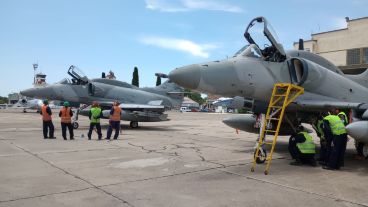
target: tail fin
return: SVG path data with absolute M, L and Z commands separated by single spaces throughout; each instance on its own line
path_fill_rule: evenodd
M 173 102 L 176 102 L 172 105 L 179 106 L 180 106 L 184 98 L 184 88 L 183 88 L 172 82 L 168 80 L 162 84 L 158 86 L 154 87 L 150 87 L 142 88 L 143 91 L 145 91 L 161 95 L 169 97 Z

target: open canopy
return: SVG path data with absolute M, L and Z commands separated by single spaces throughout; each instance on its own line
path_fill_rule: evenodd
M 260 49 L 265 60 L 270 61 L 281 62 L 286 59 L 286 55 L 284 50 L 282 44 L 280 44 L 277 36 L 272 27 L 264 17 L 257 17 L 250 22 L 245 31 L 244 36 L 250 44 L 255 44 Z

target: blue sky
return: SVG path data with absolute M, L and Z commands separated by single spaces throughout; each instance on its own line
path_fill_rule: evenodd
M 346 27 L 344 17 L 356 18 L 368 16 L 368 0 L 296 0 L 262 1 L 240 0 L 98 0 L 0 0 L 0 61 L 1 81 L 0 96 L 6 96 L 11 92 L 16 92 L 32 86 L 33 76 L 32 63 L 38 62 L 40 70 L 47 75 L 47 83 L 53 83 L 67 76 L 66 71 L 71 64 L 78 66 L 90 77 L 99 77 L 102 71 L 114 70 L 116 78 L 130 83 L 134 66 L 139 68 L 140 86 L 154 86 L 156 79 L 153 73 L 158 72 L 167 73 L 177 67 L 193 63 L 222 59 L 232 55 L 246 43 L 243 37 L 244 30 L 250 20 L 257 16 L 265 16 L 273 26 L 285 48 L 290 50 L 293 42 L 301 38 L 309 39 L 311 33 L 321 32 Z

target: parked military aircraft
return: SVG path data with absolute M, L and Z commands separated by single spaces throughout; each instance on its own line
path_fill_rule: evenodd
M 170 80 L 186 88 L 208 93 L 226 96 L 240 96 L 254 100 L 252 110 L 256 114 L 265 113 L 267 108 L 274 84 L 279 82 L 284 83 L 292 83 L 303 87 L 305 92 L 294 101 L 287 109 L 280 134 L 290 134 L 288 130 L 297 126 L 299 122 L 310 123 L 321 111 L 325 111 L 331 107 L 335 107 L 347 110 L 351 110 L 355 121 L 346 127 L 349 135 L 353 137 L 356 141 L 364 143 L 363 151 L 368 155 L 368 71 L 358 75 L 346 75 L 329 61 L 318 55 L 305 51 L 297 50 L 285 51 L 269 23 L 264 17 L 257 17 L 250 22 L 245 31 L 244 37 L 249 43 L 232 57 L 224 60 L 190 65 L 175 69 L 169 75 Z M 232 120 L 224 120 L 230 125 L 238 125 L 240 129 L 251 132 L 257 132 L 252 129 L 256 121 L 255 117 L 251 115 L 246 115 L 241 118 L 237 117 Z
M 68 73 L 71 76 L 72 80 L 64 79 L 60 82 L 43 87 L 31 88 L 20 92 L 21 94 L 30 97 L 47 98 L 53 100 L 68 101 L 74 103 L 81 103 L 89 105 L 94 101 L 98 101 L 103 109 L 109 109 L 115 100 L 119 101 L 123 110 L 122 116 L 122 120 L 130 121 L 130 126 L 134 128 L 138 126 L 138 122 L 144 122 L 163 121 L 167 120 L 167 115 L 162 113 L 167 109 L 180 106 L 183 99 L 183 89 L 175 84 L 169 81 L 164 82 L 162 85 L 152 88 L 139 88 L 127 83 L 117 80 L 101 78 L 89 79 L 75 66 L 70 66 Z M 105 111 L 105 118 L 109 118 Z M 81 114 L 86 116 L 85 112 Z
M 26 113 L 27 111 L 27 109 L 36 110 L 38 112 L 40 111 L 42 104 L 43 104 L 41 99 L 35 99 L 27 100 L 26 98 L 22 98 L 16 103 L 11 107 L 15 108 L 19 108 L 23 109 L 23 112 Z

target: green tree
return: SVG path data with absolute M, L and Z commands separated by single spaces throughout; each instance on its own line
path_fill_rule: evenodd
M 185 96 L 188 97 L 194 101 L 200 104 L 204 104 L 205 103 L 205 99 L 202 98 L 200 93 L 194 92 L 190 91 L 192 90 L 186 89 L 185 90 Z
M 161 77 L 159 76 L 157 76 L 156 85 L 157 86 L 161 85 Z
M 132 85 L 139 87 L 139 79 L 138 68 L 136 67 L 134 67 L 134 69 L 132 81 Z
M 0 95 L 0 104 L 7 104 L 8 102 L 8 98 L 6 97 L 1 97 Z

